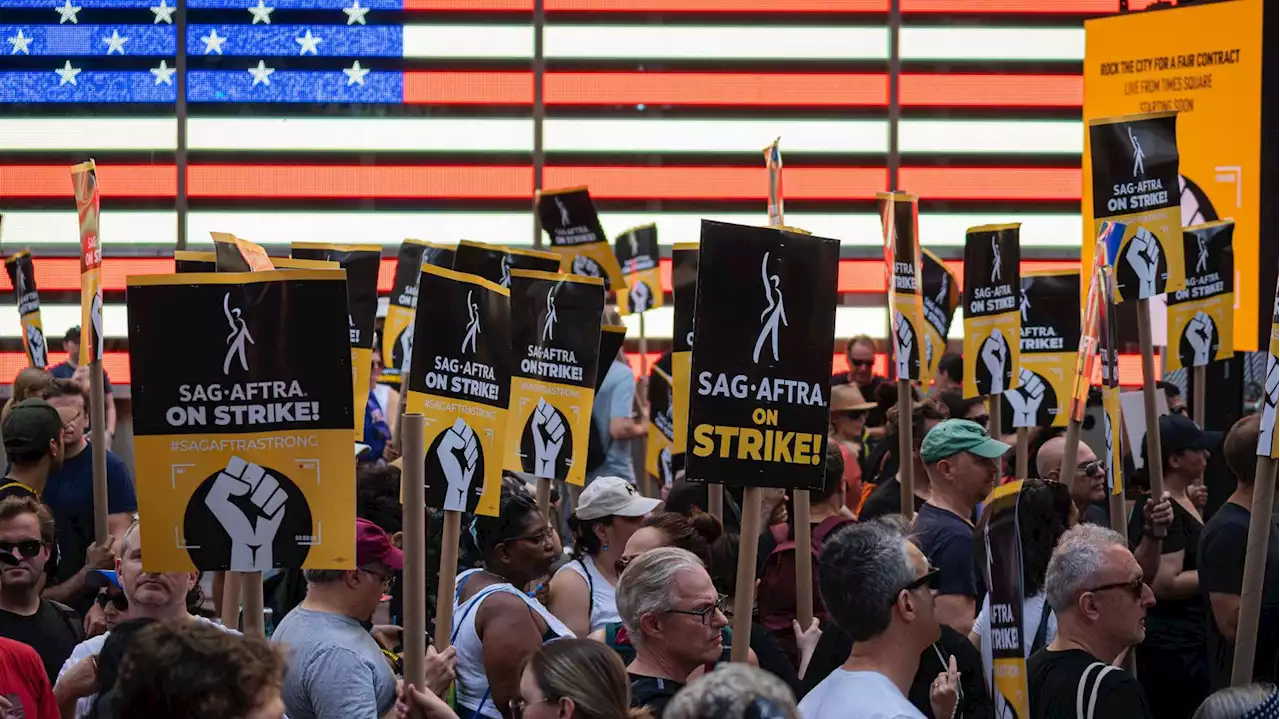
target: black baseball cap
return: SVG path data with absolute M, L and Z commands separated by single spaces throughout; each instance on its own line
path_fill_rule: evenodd
M 1192 419 L 1180 414 L 1167 414 L 1160 417 L 1159 426 L 1162 460 L 1166 460 L 1175 453 L 1184 450 L 1214 450 L 1220 447 L 1223 436 L 1223 432 L 1202 430 Z M 1141 453 L 1144 464 L 1148 462 L 1147 436 L 1143 435 Z
M 60 435 L 64 422 L 59 411 L 43 399 L 33 398 L 20 402 L 13 406 L 0 425 L 5 450 L 8 455 L 43 455 L 48 453 L 49 443 Z
M 74 326 L 69 328 L 64 335 L 63 342 L 74 342 L 78 344 L 80 342 L 81 332 L 80 326 Z

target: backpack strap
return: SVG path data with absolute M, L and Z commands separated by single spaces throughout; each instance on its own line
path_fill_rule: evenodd
M 68 606 L 59 602 L 51 600 L 42 600 L 54 608 L 63 619 L 72 635 L 78 641 L 83 641 L 84 631 L 81 622 L 80 616 L 75 610 Z
M 588 586 L 588 595 L 589 599 L 588 610 L 588 629 L 590 629 L 591 616 L 594 610 L 594 584 L 591 573 L 586 564 L 583 557 L 580 557 L 576 560 L 581 567 Z
M 1036 632 L 1032 641 L 1029 654 L 1033 654 L 1046 646 L 1047 642 L 1047 630 L 1050 616 L 1053 613 L 1046 600 L 1042 607 L 1042 611 Z
M 824 520 L 814 527 L 811 533 L 811 540 L 815 546 L 815 549 L 823 543 L 829 534 L 841 526 L 852 521 L 845 517 L 838 515 L 834 515 Z
M 1100 662 L 1094 662 L 1086 668 L 1080 679 L 1077 690 L 1077 719 L 1093 719 L 1100 686 L 1106 675 L 1118 667 Z M 1089 687 L 1091 675 L 1093 679 L 1092 688 L 1088 693 L 1088 698 L 1086 702 L 1086 688 Z

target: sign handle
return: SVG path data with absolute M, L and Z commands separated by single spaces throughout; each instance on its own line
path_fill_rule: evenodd
M 424 472 L 424 416 L 418 413 L 402 415 L 404 458 L 402 464 L 403 528 L 403 651 L 402 656 L 405 681 L 419 689 L 423 689 L 426 646 L 426 526 Z M 442 549 L 456 543 L 442 541 Z
M 539 477 L 536 481 L 536 490 L 535 488 L 536 503 L 540 511 L 550 519 L 550 509 L 551 479 Z
M 908 522 L 913 521 L 915 513 L 914 504 L 914 470 L 912 424 L 912 391 L 910 380 L 901 378 L 897 380 L 898 388 L 897 404 L 899 431 L 899 470 L 901 513 Z
M 1159 417 L 1155 383 L 1154 354 L 1150 313 L 1150 299 L 1139 299 L 1137 313 L 1143 380 L 1144 404 L 1144 413 L 1147 429 L 1146 433 L 1148 456 L 1151 460 L 1147 464 L 1151 496 L 1157 500 L 1164 495 L 1163 468 L 1159 427 Z M 1165 536 L 1165 527 L 1156 525 L 1153 535 L 1159 538 Z M 1071 475 L 1063 476 L 1074 476 L 1074 463 Z
M 1078 459 L 1078 448 L 1080 439 L 1081 423 L 1072 417 L 1068 422 L 1064 436 L 1064 444 L 1059 477 L 1061 481 L 1070 482 L 1074 478 Z
M 748 658 L 753 606 L 758 540 L 761 528 L 762 490 L 758 487 L 745 487 L 744 492 L 739 549 L 739 555 L 734 598 L 734 614 L 732 618 L 732 630 L 734 638 L 731 649 L 731 661 L 745 663 Z
M 708 484 L 708 510 L 713 516 L 723 524 L 724 520 L 723 497 L 723 485 L 719 484 Z
M 813 618 L 813 582 L 812 553 L 809 549 L 812 543 L 811 533 L 812 529 L 811 518 L 810 491 L 806 490 L 793 490 L 793 501 L 795 515 L 794 528 L 796 568 L 796 612 L 802 631 L 807 630 Z
M 1029 428 L 1025 427 L 1017 427 L 1016 431 L 1015 460 L 1015 471 L 1017 480 L 1027 480 L 1029 472 Z
M 220 618 L 223 626 L 228 628 L 239 629 L 239 617 L 242 592 L 242 577 L 240 572 L 225 571 L 223 575 L 224 579 L 221 606 Z
M 91 424 L 93 492 L 95 535 L 95 543 L 105 544 L 109 536 L 108 515 L 108 489 L 106 471 L 106 418 L 104 376 L 101 359 L 97 359 L 89 365 L 90 387 L 90 420 Z M 85 341 L 94 341 L 86 332 Z
M 1272 508 L 1276 490 L 1277 460 L 1266 456 L 1257 456 L 1254 490 L 1246 550 L 1231 683 L 1234 687 L 1252 683 L 1258 628 L 1270 528 L 1272 524 Z
M 1193 367 L 1191 373 L 1192 403 L 1191 409 L 1193 421 L 1204 430 L 1205 418 L 1205 398 L 1207 367 L 1202 365 Z
M 262 572 L 241 572 L 243 583 L 242 587 L 243 605 L 243 635 L 265 638 L 263 583 Z

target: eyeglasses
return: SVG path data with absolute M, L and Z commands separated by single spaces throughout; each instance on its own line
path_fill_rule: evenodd
M 528 707 L 551 702 L 558 701 L 558 699 L 546 698 L 536 702 L 527 702 L 522 699 L 516 699 L 510 700 L 508 704 L 511 716 L 520 718 Z
M 554 530 L 550 526 L 537 533 L 509 538 L 500 543 L 505 544 L 523 541 L 529 541 L 544 545 L 552 543 L 555 536 Z
M 937 590 L 939 587 L 939 571 L 937 568 L 929 567 L 928 571 L 903 587 L 903 588 L 894 594 L 890 602 L 890 606 L 896 603 L 899 595 L 904 591 L 910 592 L 927 585 L 930 590 Z
M 1119 582 L 1102 585 L 1085 591 L 1095 593 L 1116 589 L 1122 589 L 1131 596 L 1134 600 L 1140 600 L 1144 594 L 1145 582 L 1140 578 L 1127 582 Z
M 117 610 L 123 612 L 128 610 L 129 605 L 127 597 L 123 592 L 112 594 L 104 589 L 97 594 L 95 601 L 99 607 L 105 609 L 108 603 L 112 604 Z
M 874 360 L 866 360 L 850 359 L 850 365 L 853 367 L 870 367 L 874 365 Z
M 41 540 L 24 540 L 16 543 L 0 541 L 0 562 L 16 565 L 19 560 L 12 554 L 15 547 L 23 558 L 32 558 L 38 555 L 46 544 Z
M 394 579 L 394 573 L 384 573 L 375 569 L 361 567 L 358 571 L 368 574 L 378 579 L 383 587 L 388 587 Z
M 701 609 L 695 610 L 679 610 L 675 609 L 669 610 L 666 613 L 687 615 L 699 617 L 701 622 L 705 626 L 709 626 L 712 616 L 718 611 L 723 613 L 728 606 L 728 600 L 727 595 L 717 595 L 717 599 L 715 603 Z
M 1082 463 L 1077 466 L 1077 471 L 1087 476 L 1102 476 L 1104 473 L 1104 464 L 1102 460 L 1095 460 L 1088 462 Z

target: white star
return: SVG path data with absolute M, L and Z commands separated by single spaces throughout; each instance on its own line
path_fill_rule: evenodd
M 166 0 L 160 0 L 160 5 L 148 8 L 156 15 L 152 24 L 158 24 L 162 22 L 173 24 L 172 16 L 177 7 L 168 6 Z
M 11 54 L 18 54 L 19 52 L 30 55 L 29 46 L 33 38 L 24 36 L 22 29 L 19 28 L 16 36 L 9 37 L 8 41 L 13 47 Z
M 309 28 L 303 37 L 296 37 L 295 40 L 301 47 L 299 55 L 305 55 L 309 51 L 314 55 L 318 55 L 317 49 L 317 45 L 322 42 L 322 38 L 313 36 Z
M 200 38 L 205 44 L 205 54 L 207 55 L 214 52 L 222 56 L 222 45 L 226 42 L 227 38 L 218 36 L 215 29 L 211 29 L 210 34 Z
M 345 68 L 341 71 L 348 76 L 347 87 L 356 84 L 363 86 L 365 77 L 371 70 L 361 67 L 357 60 L 351 68 Z
M 352 6 L 348 8 L 344 8 L 343 11 L 348 17 L 347 25 L 357 24 L 366 25 L 365 16 L 369 11 L 369 8 L 361 7 L 359 0 L 353 0 Z
M 251 87 L 259 84 L 270 85 L 271 83 L 269 77 L 276 69 L 266 67 L 264 61 L 260 60 L 256 68 L 249 68 L 248 71 L 253 77 L 253 82 Z
M 65 0 L 63 6 L 59 7 L 55 7 L 55 11 L 60 15 L 59 25 L 69 21 L 73 24 L 78 24 L 77 14 L 82 8 L 78 6 L 71 6 L 71 0 Z
M 150 73 L 154 75 L 156 79 L 155 83 L 157 86 L 162 84 L 167 85 L 173 85 L 173 77 L 176 72 L 176 68 L 172 68 L 168 67 L 166 61 L 162 59 L 158 68 L 150 68 Z
M 248 8 L 248 10 L 253 17 L 251 24 L 256 24 L 260 22 L 267 24 L 271 24 L 270 17 L 270 13 L 276 8 L 264 6 L 264 0 L 258 0 L 257 6 Z
M 124 45 L 129 38 L 120 36 L 116 30 L 113 30 L 112 36 L 108 38 L 102 38 L 108 46 L 106 55 L 111 55 L 113 51 L 118 51 L 121 55 L 125 54 L 124 49 Z
M 67 60 L 63 68 L 55 69 L 60 78 L 59 87 L 68 84 L 77 85 L 76 77 L 81 71 L 81 69 L 73 68 L 69 60 Z

